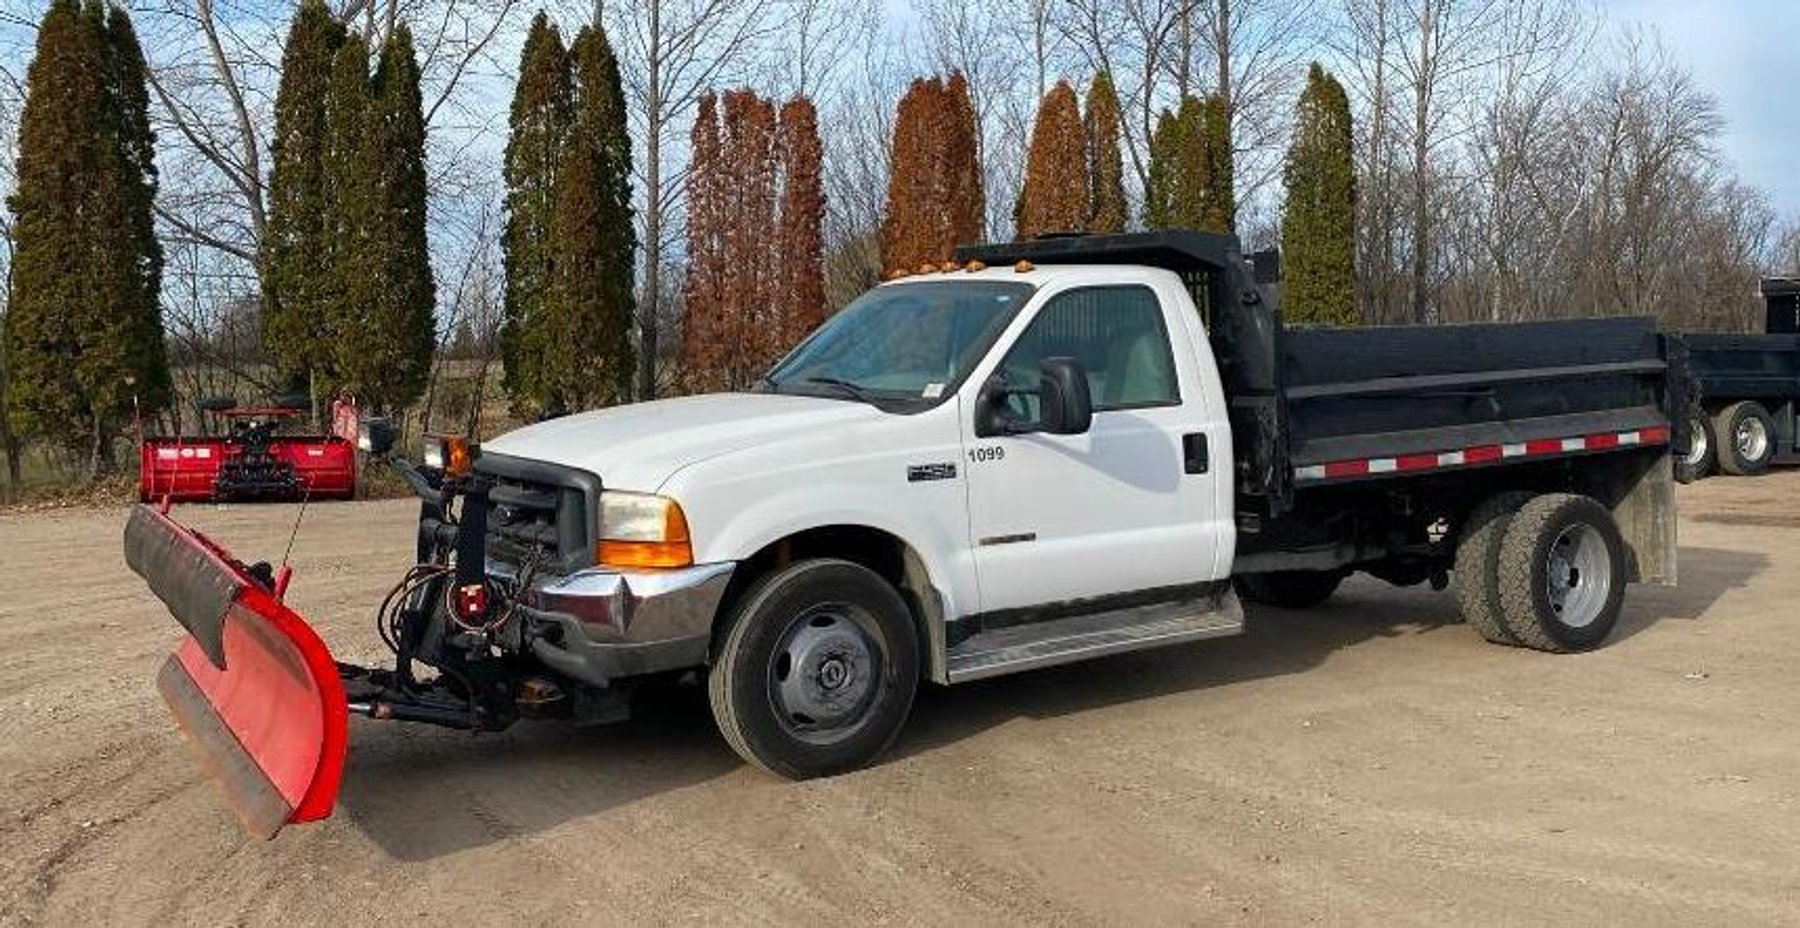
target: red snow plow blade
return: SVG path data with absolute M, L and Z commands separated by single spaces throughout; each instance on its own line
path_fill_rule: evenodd
M 126 558 L 189 633 L 161 669 L 157 685 L 206 771 L 223 785 L 227 798 L 248 833 L 268 839 L 289 823 L 321 820 L 332 813 L 346 755 L 347 711 L 345 692 L 333 656 L 311 627 L 283 603 L 264 567 L 258 576 L 202 534 L 182 526 L 157 509 L 140 504 L 133 508 L 124 534 Z

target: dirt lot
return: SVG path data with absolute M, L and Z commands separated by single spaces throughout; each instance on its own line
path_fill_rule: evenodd
M 623 727 L 579 732 L 544 723 L 486 737 L 357 720 L 339 815 L 264 843 L 247 841 L 181 743 L 151 682 L 179 630 L 120 560 L 118 509 L 0 516 L 0 923 L 369 922 L 383 916 L 546 922 L 598 921 L 1244 922 L 1415 922 L 1800 923 L 1800 607 L 1800 471 L 1754 480 L 1714 480 L 1684 490 L 1680 589 L 1635 589 L 1610 646 L 1589 655 L 1558 657 L 1485 645 L 1458 624 L 1449 596 L 1358 581 L 1315 613 L 1253 612 L 1249 636 L 926 693 L 896 752 L 877 768 L 823 782 L 789 784 L 746 769 L 716 737 L 699 694 L 686 694 Z M 347 658 L 375 658 L 379 645 L 366 611 L 404 565 L 413 510 L 403 502 L 312 507 L 293 553 L 300 573 L 291 597 Z M 193 508 L 185 515 L 242 551 L 280 552 L 295 512 L 290 507 Z

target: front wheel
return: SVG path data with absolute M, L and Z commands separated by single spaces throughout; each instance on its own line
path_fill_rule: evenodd
M 910 611 L 893 586 L 871 570 L 849 561 L 821 559 L 800 562 L 761 579 L 738 602 L 710 670 L 708 690 L 715 721 L 728 743 L 744 760 L 794 780 L 829 775 L 865 766 L 895 740 L 908 714 L 920 678 L 918 639 Z

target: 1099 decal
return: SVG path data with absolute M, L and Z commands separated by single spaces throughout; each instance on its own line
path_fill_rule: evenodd
M 980 446 L 969 449 L 967 453 L 970 463 L 984 463 L 1001 461 L 1005 456 L 1005 449 L 1001 446 L 994 445 L 990 446 Z

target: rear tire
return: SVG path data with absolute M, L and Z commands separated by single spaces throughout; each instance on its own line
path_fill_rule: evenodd
M 1718 463 L 1717 450 L 1718 443 L 1710 417 L 1698 412 L 1689 418 L 1689 449 L 1687 454 L 1676 459 L 1677 478 L 1685 483 L 1705 478 L 1713 472 Z
M 1514 516 L 1534 494 L 1522 491 L 1509 491 L 1495 495 L 1477 505 L 1467 518 L 1458 541 L 1453 569 L 1458 605 L 1468 624 L 1487 641 L 1507 645 L 1519 644 L 1502 619 L 1498 580 L 1499 553 L 1506 531 Z
M 1620 613 L 1627 576 L 1624 543 L 1609 511 L 1592 498 L 1569 494 L 1549 494 L 1535 497 L 1523 505 L 1507 526 L 1499 553 L 1497 577 L 1501 617 L 1511 635 L 1523 646 L 1545 651 L 1566 652 L 1587 650 L 1599 645 L 1611 633 Z
M 1767 470 L 1775 449 L 1775 429 L 1773 419 L 1762 405 L 1754 401 L 1740 401 L 1722 408 L 1714 418 L 1714 434 L 1719 466 L 1726 473 L 1738 476 L 1755 476 Z
M 817 559 L 798 562 L 759 580 L 738 600 L 709 672 L 708 693 L 715 720 L 726 741 L 745 760 L 784 777 L 802 779 L 829 775 L 863 767 L 892 744 L 907 718 L 919 682 L 919 638 L 910 611 L 894 587 L 868 568 L 845 560 Z
M 1331 597 L 1347 574 L 1341 570 L 1295 570 L 1242 574 L 1235 579 L 1240 596 L 1253 602 L 1288 609 L 1305 609 L 1320 605 Z

